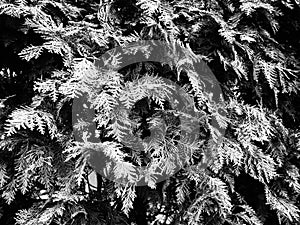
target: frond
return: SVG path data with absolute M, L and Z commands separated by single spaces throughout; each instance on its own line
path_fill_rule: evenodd
M 243 1 L 239 1 L 242 3 L 240 7 L 241 11 L 245 13 L 248 17 L 249 16 L 258 9 L 261 8 L 266 10 L 270 13 L 272 13 L 276 10 L 274 8 L 271 4 L 267 3 L 262 2 L 264 1 L 257 0 L 251 1 L 245 0 L 241 0 Z
M 3 187 L 7 182 L 9 178 L 9 175 L 8 177 L 6 166 L 7 168 L 6 164 L 2 163 L 0 165 L 0 189 L 4 188 Z
M 268 204 L 269 204 L 272 209 L 276 210 L 278 218 L 280 222 L 285 218 L 289 220 L 291 222 L 295 222 L 299 220 L 299 209 L 291 202 L 287 200 L 276 196 L 271 192 L 267 186 L 265 186 L 265 192 L 267 203 Z
M 19 56 L 23 59 L 27 61 L 29 61 L 33 59 L 37 59 L 43 52 L 44 48 L 43 46 L 28 46 L 19 53 Z
M 133 202 L 136 196 L 135 186 L 130 184 L 126 184 L 126 185 L 115 183 L 116 191 L 118 197 L 121 197 L 123 205 L 122 208 L 122 210 L 127 216 L 129 212 L 129 210 L 133 208 Z
M 14 134 L 18 132 L 16 131 L 22 129 L 28 129 L 32 131 L 36 129 L 37 130 L 42 134 L 46 134 L 46 129 L 47 127 L 47 131 L 52 139 L 56 137 L 58 132 L 57 129 L 53 115 L 47 112 L 41 111 L 42 110 L 37 110 L 27 106 L 28 107 L 23 107 L 12 112 L 9 119 L 5 122 L 7 123 L 5 128 L 6 130 L 5 135 L 10 136 Z

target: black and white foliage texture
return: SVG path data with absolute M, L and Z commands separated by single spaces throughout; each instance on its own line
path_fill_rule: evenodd
M 0 224 L 33 225 L 98 225 L 106 224 L 151 225 L 159 224 L 226 225 L 300 224 L 300 162 L 299 78 L 300 64 L 300 0 L 72 0 L 0 0 L 0 9 Z M 99 70 L 95 63 L 106 51 L 142 40 L 158 40 L 171 44 L 175 43 L 186 50 L 186 57 L 180 58 L 172 65 L 149 61 L 136 63 L 117 70 Z M 75 124 L 82 134 L 82 143 L 75 139 L 72 121 L 72 103 L 83 91 L 87 92 L 90 105 L 95 114 L 92 122 L 97 125 L 97 143 L 88 141 L 86 129 L 89 125 L 85 120 Z M 161 79 L 168 79 L 182 87 L 193 101 L 191 105 L 197 112 L 195 117 L 183 123 L 166 100 L 174 87 L 166 85 Z M 223 92 L 223 101 L 215 102 L 204 89 L 199 76 L 191 65 L 195 57 L 203 60 L 214 73 Z M 89 162 L 89 156 L 94 151 L 101 152 L 114 163 L 106 168 L 118 179 L 126 178 L 126 182 L 116 182 L 96 172 Z M 149 166 L 159 167 L 171 175 L 165 180 L 158 183 L 153 173 L 146 174 L 146 186 L 135 185 L 136 175 L 132 167 Z M 142 151 L 126 136 L 130 133 L 143 140 L 149 136 L 149 132 L 154 126 L 157 132 L 146 151 Z M 178 132 L 188 130 L 194 123 L 201 125 L 198 134 L 193 136 L 186 132 L 178 139 Z M 179 171 L 172 171 L 173 157 L 182 159 Z M 205 168 L 201 166 L 208 152 L 214 155 Z M 108 63 L 117 64 L 120 58 L 113 54 Z M 211 118 L 216 118 L 218 126 L 211 126 Z M 134 50 L 147 54 L 147 50 L 138 47 Z M 120 103 L 127 110 L 115 109 Z M 217 135 L 220 129 L 225 129 L 224 135 Z

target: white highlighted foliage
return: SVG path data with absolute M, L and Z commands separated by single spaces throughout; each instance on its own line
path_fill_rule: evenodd
M 151 0 L 121 1 L 124 7 L 119 7 L 120 1 L 112 0 L 90 1 L 26 0 L 6 1 L 0 0 L 0 13 L 6 26 L 13 28 L 17 38 L 2 41 L 4 48 L 17 46 L 14 54 L 34 69 L 29 74 L 0 67 L 0 91 L 4 90 L 0 103 L 0 193 L 5 202 L 19 211 L 14 215 L 16 225 L 85 224 L 129 224 L 140 217 L 138 211 L 144 207 L 149 224 L 185 224 L 200 225 L 207 224 L 262 225 L 276 214 L 279 225 L 299 224 L 300 175 L 298 161 L 300 157 L 300 132 L 288 121 L 297 121 L 295 107 L 288 104 L 296 99 L 299 88 L 299 65 L 298 54 L 289 43 L 279 39 L 285 19 L 292 15 L 285 16 L 283 12 L 299 8 L 299 1 L 279 0 L 200 1 L 186 0 Z M 155 43 L 125 47 L 141 40 L 158 40 L 166 44 L 160 49 L 168 66 L 150 61 L 133 64 L 125 68 L 117 68 L 131 56 L 142 55 L 144 59 L 150 59 Z M 29 92 L 33 102 L 14 102 L 12 90 L 6 90 L 5 86 L 12 87 L 20 77 Z M 103 156 L 101 171 L 97 171 L 90 158 L 98 154 Z M 251 193 L 253 184 L 262 187 L 258 196 L 250 196 L 256 204 L 252 204 L 244 190 Z M 221 83 L 201 64 L 201 60 L 216 66 L 215 71 Z M 72 107 L 74 102 L 79 104 L 79 114 L 86 115 L 74 122 Z M 18 208 L 20 196 L 30 199 L 30 207 Z M 100 56 L 112 49 L 103 61 L 103 68 L 97 64 Z M 95 177 L 94 187 L 90 187 L 89 174 L 99 172 Z M 10 25 L 6 17 L 17 19 L 18 24 Z M 124 47 L 122 54 L 113 49 L 120 46 Z M 27 40 L 34 33 L 39 41 Z M 142 181 L 145 185 L 141 192 L 137 185 Z M 180 91 L 185 92 L 181 99 L 176 99 L 176 94 L 181 95 Z M 238 180 L 247 177 L 246 184 Z M 203 74 L 199 74 L 197 66 L 201 67 Z M 300 25 L 296 20 L 290 26 Z M 289 116 L 294 120 L 282 121 Z M 3 210 L 0 204 L 0 221 Z M 220 86 L 220 90 L 214 92 L 216 86 Z M 159 183 L 161 176 L 166 179 Z M 86 113 L 93 112 L 91 118 Z M 6 33 L 0 37 L 6 39 Z M 18 40 L 25 41 L 19 45 Z

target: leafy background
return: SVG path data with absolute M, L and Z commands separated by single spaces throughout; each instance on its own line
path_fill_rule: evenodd
M 245 224 L 299 224 L 299 150 L 299 68 L 300 2 L 296 0 L 239 0 L 211 1 L 177 0 L 173 1 L 153 0 L 61 1 L 47 0 L 35 1 L 20 0 L 16 1 L 0 1 L 0 52 L 1 56 L 0 89 L 0 223 L 25 225 L 34 224 Z M 179 63 L 169 66 L 152 62 L 138 63 L 117 71 L 102 71 L 96 83 L 90 75 L 95 69 L 93 61 L 109 50 L 138 40 L 158 40 L 179 44 L 187 49 L 187 54 L 196 55 L 206 62 L 216 76 L 222 88 L 224 99 L 221 105 L 208 98 L 192 68 L 179 69 Z M 89 179 L 89 174 L 93 174 L 93 168 L 88 164 L 87 154 L 97 149 L 128 168 L 123 174 L 116 165 L 112 171 L 115 176 L 131 179 L 130 169 L 133 164 L 143 165 L 152 160 L 155 166 L 167 159 L 169 148 L 176 149 L 175 153 L 189 155 L 181 170 L 165 181 L 155 184 L 155 177 L 150 178 L 147 186 L 135 186 L 133 181 L 121 186 L 96 173 L 97 184 L 94 188 Z M 176 138 L 179 122 L 163 100 L 169 87 L 162 86 L 160 78 L 167 78 L 179 84 L 193 97 L 196 110 L 205 115 L 206 121 L 196 117 L 203 128 L 197 138 L 186 137 L 180 144 Z M 76 142 L 72 125 L 72 101 L 83 88 L 89 93 L 89 100 L 96 112 L 100 143 L 96 146 L 88 141 Z M 141 140 L 149 135 L 149 125 L 163 129 L 160 122 L 155 123 L 155 118 L 164 118 L 168 127 L 167 137 L 158 137 L 154 146 L 159 150 L 142 153 L 133 147 L 126 150 L 120 143 L 132 129 Z M 121 119 L 111 113 L 121 96 L 134 96 L 122 99 L 125 108 L 133 109 Z M 210 125 L 209 120 L 212 116 L 217 116 L 219 125 L 226 127 L 225 137 L 217 138 L 212 135 L 219 130 Z M 216 156 L 206 169 L 200 168 L 203 152 L 212 152 Z M 226 117 L 216 113 L 220 107 L 226 111 Z M 155 94 L 147 99 L 150 88 Z M 165 146 L 160 144 L 159 140 L 169 141 Z M 85 124 L 78 124 L 84 134 Z

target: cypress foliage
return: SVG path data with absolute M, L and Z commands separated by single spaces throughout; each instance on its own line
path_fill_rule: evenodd
M 0 224 L 34 225 L 105 224 L 241 224 L 253 225 L 270 224 L 298 224 L 300 220 L 299 201 L 300 188 L 299 179 L 300 136 L 299 125 L 299 68 L 300 2 L 296 0 L 199 0 L 128 0 L 78 0 L 74 1 L 42 0 L 0 0 L 0 9 L 0 122 Z M 141 40 L 157 40 L 177 44 L 186 50 L 186 56 L 168 66 L 151 61 L 133 64 L 119 70 L 98 71 L 94 61 L 109 50 Z M 193 106 L 197 112 L 196 117 L 181 123 L 181 129 L 186 132 L 196 120 L 202 127 L 198 138 L 185 132 L 178 141 L 178 116 L 166 103 L 175 87 L 164 83 L 166 77 L 182 87 L 193 100 Z M 89 125 L 83 122 L 76 125 L 83 135 L 83 143 L 75 139 L 72 124 L 72 101 L 81 95 L 83 90 L 87 93 L 91 108 L 95 113 L 99 143 L 88 142 L 86 130 Z M 196 56 L 206 62 L 218 79 L 224 95 L 224 101 L 216 104 L 203 89 L 199 78 L 192 65 Z M 176 152 L 175 157 L 184 158 L 180 170 L 159 184 L 155 174 L 147 173 L 146 186 L 136 186 L 135 166 L 151 165 L 154 169 L 160 167 L 171 174 L 174 163 L 169 158 L 171 151 Z M 113 182 L 101 175 L 96 174 L 97 186 L 89 178 L 94 172 L 88 157 L 98 151 L 114 162 L 119 162 L 110 170 L 114 177 L 121 180 L 126 178 L 126 184 Z M 149 145 L 154 151 L 141 152 L 135 141 L 128 138 L 128 133 L 145 140 L 151 129 L 156 129 L 158 134 Z M 204 152 L 212 152 L 215 156 L 205 169 L 200 166 Z M 209 123 L 212 116 L 216 118 L 219 128 L 226 129 L 225 135 L 220 138 L 213 133 L 221 132 Z M 118 56 L 112 56 L 111 62 L 118 63 Z M 134 49 L 147 55 L 147 51 L 138 48 Z M 126 141 L 131 148 L 121 145 Z

